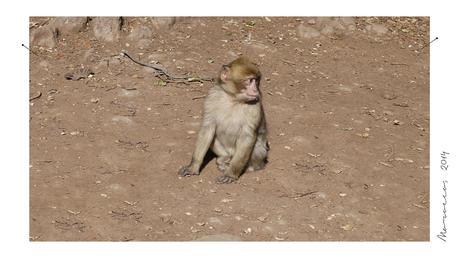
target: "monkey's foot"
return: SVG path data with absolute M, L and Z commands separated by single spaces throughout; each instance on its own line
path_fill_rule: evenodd
M 199 172 L 198 172 L 191 170 L 189 166 L 184 166 L 180 168 L 178 172 L 179 176 L 184 176 L 182 177 L 186 176 L 199 175 Z
M 229 166 L 228 164 L 217 164 L 217 169 L 222 172 L 225 172 Z
M 233 182 L 237 180 L 236 179 L 232 177 L 225 175 L 221 176 L 219 176 L 216 181 L 219 184 L 228 184 Z
M 224 172 L 226 171 L 229 166 L 229 165 L 231 158 L 226 156 L 224 156 L 216 159 L 217 167 L 219 171 Z

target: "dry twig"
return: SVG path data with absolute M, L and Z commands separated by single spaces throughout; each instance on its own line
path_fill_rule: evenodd
M 177 76 L 169 74 L 168 72 L 163 69 L 159 67 L 147 64 L 142 63 L 133 59 L 131 56 L 124 52 L 122 52 L 121 55 L 128 58 L 129 59 L 135 63 L 142 66 L 147 67 L 154 69 L 157 73 L 155 76 L 159 78 L 163 81 L 167 83 L 168 82 L 198 82 L 209 81 L 213 81 L 214 79 L 209 77 L 183 76 Z

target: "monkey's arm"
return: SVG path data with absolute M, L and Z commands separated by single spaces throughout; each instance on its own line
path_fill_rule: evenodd
M 183 176 L 190 175 L 198 175 L 200 172 L 200 168 L 202 164 L 204 157 L 207 152 L 214 137 L 216 128 L 215 123 L 205 123 L 201 128 L 198 136 L 195 151 L 194 151 L 190 165 L 183 167 L 179 170 L 179 175 Z
M 218 183 L 230 183 L 237 179 L 240 175 L 247 164 L 250 158 L 251 153 L 255 144 L 256 138 L 255 134 L 250 128 L 245 128 L 237 140 L 236 145 L 236 149 L 234 154 L 230 162 L 230 164 L 224 175 L 216 179 Z

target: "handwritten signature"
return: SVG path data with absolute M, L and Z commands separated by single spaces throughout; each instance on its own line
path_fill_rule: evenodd
M 442 228 L 440 232 L 437 236 L 440 239 L 445 242 L 446 242 L 447 234 L 447 228 L 446 224 L 447 214 L 447 185 L 448 181 L 447 180 L 443 180 L 443 195 L 442 193 L 443 201 L 442 203 L 443 207 Z

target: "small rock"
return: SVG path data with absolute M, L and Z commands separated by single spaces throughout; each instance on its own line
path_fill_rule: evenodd
M 344 25 L 348 26 L 353 25 L 355 25 L 355 19 L 351 17 L 340 17 L 338 20 Z
M 287 237 L 275 236 L 274 238 L 279 241 L 283 241 L 287 239 Z
M 382 94 L 382 96 L 383 98 L 388 100 L 392 100 L 397 98 L 397 95 L 394 93 L 390 92 L 386 92 Z
M 317 29 L 301 24 L 297 27 L 297 35 L 300 37 L 307 39 L 315 38 L 320 36 L 321 35 L 319 31 Z
M 398 120 L 394 120 L 393 123 L 395 125 L 399 125 L 402 123 Z
M 348 231 L 353 229 L 353 226 L 349 224 L 345 224 L 347 225 L 341 226 L 341 227 L 343 230 Z
M 332 26 L 328 25 L 326 25 L 320 32 L 325 35 L 328 35 L 333 33 L 334 32 L 334 28 Z
M 388 31 L 388 30 L 384 25 L 378 24 L 373 24 L 371 25 L 367 25 L 366 28 L 369 31 L 377 34 L 380 35 L 386 34 Z
M 394 160 L 403 162 L 408 163 L 414 163 L 414 161 L 410 159 L 400 158 L 401 157 L 396 157 Z
M 310 21 L 309 19 L 307 23 L 310 25 L 315 25 L 316 23 L 315 19 L 310 19 Z
M 56 46 L 57 42 L 57 33 L 52 29 L 48 27 L 42 27 L 36 29 L 31 32 L 30 39 L 30 46 L 35 46 L 33 45 L 49 48 L 53 48 Z
M 82 31 L 86 28 L 88 21 L 88 17 L 56 17 L 49 23 L 51 27 L 59 32 L 59 35 L 63 35 L 74 34 Z
M 97 103 L 101 100 L 98 98 L 91 98 L 90 102 L 93 103 Z
M 267 218 L 267 216 L 261 216 L 256 219 L 261 222 L 266 222 Z
M 132 30 L 128 36 L 127 39 L 131 41 L 137 41 L 143 39 L 150 39 L 152 36 L 152 32 L 150 28 L 146 26 L 142 25 L 141 26 L 135 27 Z
M 330 17 L 318 17 L 315 19 L 316 21 L 317 26 L 321 27 L 325 26 L 325 25 L 330 23 L 332 20 L 332 18 Z
M 169 29 L 173 27 L 176 22 L 176 18 L 174 17 L 151 17 L 150 20 L 155 29 L 159 29 L 157 30 L 164 29 Z
M 395 114 L 394 113 L 390 111 L 386 110 L 384 110 L 383 113 L 385 115 L 391 116 Z
M 202 230 L 192 227 L 190 229 L 192 233 L 197 233 L 201 231 Z
M 120 35 L 121 26 L 122 22 L 122 18 L 118 17 L 96 17 L 91 21 L 93 29 L 93 33 L 96 38 L 103 41 L 110 42 L 116 41 L 119 39 Z
M 242 231 L 246 234 L 248 234 L 252 232 L 252 229 L 250 228 L 248 228 Z

